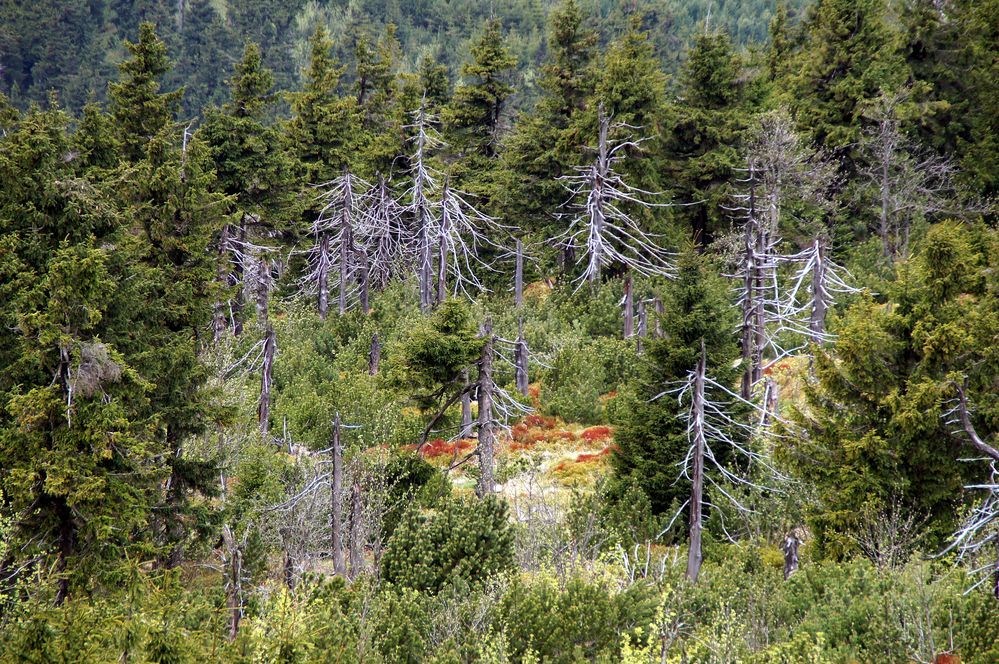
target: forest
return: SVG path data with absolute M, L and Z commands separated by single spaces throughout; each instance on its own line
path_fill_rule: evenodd
M 995 663 L 999 653 L 999 0 L 618 0 L 245 0 L 12 0 L 0 4 L 0 662 L 710 663 Z

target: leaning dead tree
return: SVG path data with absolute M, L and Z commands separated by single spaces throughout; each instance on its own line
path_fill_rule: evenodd
M 559 238 L 570 254 L 575 255 L 577 264 L 586 263 L 577 281 L 579 287 L 585 282 L 598 284 L 604 268 L 614 266 L 646 276 L 668 276 L 673 272 L 670 253 L 660 246 L 655 236 L 641 227 L 631 210 L 661 207 L 668 205 L 644 200 L 659 195 L 629 185 L 616 169 L 630 151 L 638 151 L 643 139 L 632 140 L 611 138 L 611 131 L 638 129 L 622 123 L 612 123 L 601 105 L 598 109 L 598 138 L 596 147 L 587 148 L 596 154 L 590 165 L 577 168 L 575 174 L 559 178 L 571 195 L 572 218 L 566 232 Z
M 999 450 L 980 436 L 973 422 L 973 409 L 967 394 L 968 382 L 966 377 L 960 382 L 951 383 L 957 394 L 952 407 L 945 415 L 949 424 L 959 427 L 955 433 L 960 436 L 981 456 L 973 461 L 987 461 L 990 467 L 989 480 L 983 483 L 968 485 L 966 489 L 986 492 L 984 497 L 953 535 L 951 543 L 941 554 L 956 550 L 959 559 L 985 559 L 984 563 L 974 565 L 972 575 L 981 574 L 982 578 L 972 586 L 972 590 L 992 579 L 994 596 L 999 600 Z
M 911 90 L 904 89 L 896 93 L 883 96 L 871 115 L 876 124 L 865 132 L 861 145 L 862 152 L 866 158 L 860 173 L 869 186 L 878 217 L 878 233 L 882 241 L 883 256 L 892 260 L 908 256 L 911 229 L 914 221 L 938 214 L 962 211 L 954 204 L 956 167 L 951 160 L 924 149 L 902 131 L 898 109 L 910 98 Z
M 745 467 L 753 466 L 777 481 L 785 479 L 770 463 L 764 455 L 752 449 L 754 439 L 776 435 L 767 424 L 770 420 L 760 405 L 744 399 L 710 377 L 708 373 L 706 351 L 702 340 L 699 361 L 683 382 L 656 396 L 676 395 L 679 404 L 688 404 L 683 411 L 689 445 L 686 455 L 679 463 L 680 469 L 678 480 L 690 484 L 690 496 L 673 517 L 664 532 L 668 531 L 686 507 L 689 515 L 689 543 L 687 577 L 692 583 L 697 579 L 703 558 L 701 543 L 705 508 L 715 507 L 706 496 L 706 489 L 726 501 L 740 513 L 753 512 L 735 497 L 732 487 L 741 486 L 761 490 L 771 490 L 721 462 L 719 455 L 723 447 L 730 455 L 740 457 Z M 748 419 L 736 411 L 749 412 Z M 722 529 L 728 534 L 722 518 Z

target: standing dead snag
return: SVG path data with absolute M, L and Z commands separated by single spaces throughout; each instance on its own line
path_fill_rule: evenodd
M 276 339 L 273 327 L 267 324 L 263 352 L 263 362 L 261 372 L 261 388 L 258 407 L 258 418 L 260 431 L 265 437 L 268 433 L 271 396 L 271 390 L 273 379 L 273 364 L 276 347 Z
M 594 150 L 596 157 L 589 166 L 577 168 L 577 174 L 560 178 L 571 194 L 576 212 L 561 240 L 571 254 L 580 253 L 577 263 L 586 260 L 586 267 L 577 281 L 599 284 L 604 266 L 617 265 L 645 276 L 656 275 L 667 276 L 672 273 L 668 252 L 657 245 L 651 234 L 647 233 L 627 211 L 628 207 L 649 208 L 666 206 L 645 201 L 640 197 L 657 195 L 628 185 L 615 170 L 615 165 L 624 159 L 628 150 L 638 150 L 642 140 L 612 140 L 609 135 L 612 129 L 637 129 L 621 123 L 613 124 L 600 105 L 598 109 L 598 143 Z
M 469 384 L 469 373 L 467 367 L 461 371 L 461 385 L 464 387 L 461 395 L 461 422 L 458 437 L 463 438 L 470 436 L 472 431 L 471 392 Z
M 803 542 L 797 530 L 791 530 L 785 537 L 782 547 L 785 562 L 784 567 L 784 579 L 787 580 L 799 568 L 799 547 Z
M 407 193 L 409 202 L 406 208 L 412 219 L 413 227 L 412 231 L 417 263 L 416 267 L 419 289 L 421 311 L 429 311 L 432 305 L 433 241 L 433 226 L 435 218 L 435 211 L 429 195 L 436 189 L 438 175 L 430 165 L 429 161 L 430 153 L 443 145 L 434 127 L 437 121 L 436 117 L 428 112 L 424 100 L 413 114 L 413 124 L 406 128 L 415 130 L 415 135 L 410 139 L 416 149 L 409 159 L 409 174 L 413 182 Z
M 528 371 L 529 357 L 529 351 L 527 343 L 523 333 L 523 324 L 521 319 L 518 326 L 518 336 L 515 342 L 515 348 L 514 352 L 515 362 L 515 372 L 516 386 L 519 393 L 523 396 L 528 396 L 529 392 L 529 375 Z
M 690 403 L 682 415 L 687 424 L 688 450 L 680 464 L 679 478 L 690 483 L 691 491 L 690 497 L 680 508 L 670 521 L 669 529 L 685 508 L 689 508 L 689 544 L 687 577 L 691 582 L 696 581 L 703 557 L 701 549 L 704 507 L 710 505 L 705 497 L 705 489 L 709 486 L 741 513 L 752 512 L 727 489 L 726 485 L 739 485 L 765 491 L 769 488 L 755 483 L 722 464 L 714 450 L 724 447 L 742 457 L 745 467 L 753 466 L 777 480 L 785 479 L 762 454 L 753 450 L 750 445 L 753 437 L 775 435 L 769 426 L 776 418 L 764 416 L 763 407 L 744 399 L 708 376 L 706 352 L 702 341 L 700 357 L 694 370 L 689 373 L 685 381 L 657 395 L 655 399 L 674 393 L 680 403 Z M 733 414 L 733 406 L 756 416 L 748 419 Z
M 487 318 L 483 323 L 480 333 L 484 341 L 479 364 L 478 397 L 478 453 L 480 469 L 480 480 L 475 492 L 481 498 L 491 494 L 494 490 L 493 470 L 494 462 L 494 445 L 495 441 L 493 415 L 493 364 L 494 342 L 491 320 Z
M 341 437 L 341 420 L 338 412 L 333 420 L 332 443 L 331 451 L 332 457 L 331 498 L 331 542 L 334 573 L 342 578 L 346 578 L 346 565 L 344 553 L 343 528 L 343 453 Z
M 634 334 L 634 307 L 632 283 L 630 275 L 625 278 L 624 283 L 623 314 L 623 338 L 626 340 L 631 338 Z
M 375 189 L 368 198 L 368 204 L 363 208 L 361 218 L 357 230 L 359 241 L 367 250 L 367 274 L 368 284 L 379 290 L 385 288 L 391 279 L 403 269 L 409 257 L 407 243 L 409 239 L 403 220 L 405 209 L 392 196 L 385 176 L 379 175 Z
M 966 437 L 966 442 L 990 462 L 990 481 L 980 484 L 968 485 L 964 489 L 985 490 L 987 494 L 953 535 L 951 543 L 940 555 L 956 549 L 959 559 L 973 556 L 987 550 L 988 545 L 995 549 L 993 563 L 977 568 L 976 573 L 991 571 L 991 575 L 984 575 L 972 588 L 976 587 L 993 578 L 993 595 L 999 600 L 999 449 L 985 441 L 978 433 L 972 420 L 972 407 L 967 396 L 968 380 L 966 376 L 961 383 L 951 382 L 957 394 L 953 408 L 946 413 L 948 424 L 959 425 L 961 434 Z
M 518 238 L 516 242 L 514 293 L 514 299 L 515 307 L 520 307 L 523 303 L 523 277 L 524 257 L 523 244 L 522 240 Z
M 381 349 L 378 333 L 373 333 L 369 354 L 368 374 L 371 376 L 377 375 L 380 363 Z
M 705 439 L 704 424 L 704 385 L 706 370 L 706 353 L 703 339 L 702 338 L 700 355 L 693 379 L 689 426 L 692 439 L 692 451 L 691 496 L 689 500 L 689 544 L 686 576 L 689 581 L 696 582 L 703 559 L 702 548 L 702 510 L 703 498 Z

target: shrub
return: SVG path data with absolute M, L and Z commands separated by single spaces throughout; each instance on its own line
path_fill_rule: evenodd
M 509 522 L 506 503 L 492 496 L 482 500 L 460 500 L 450 501 L 436 510 L 411 509 L 405 514 L 389 540 L 381 565 L 382 576 L 386 581 L 423 592 L 436 593 L 448 582 L 456 578 L 477 584 L 496 574 L 508 571 L 513 567 L 513 531 Z

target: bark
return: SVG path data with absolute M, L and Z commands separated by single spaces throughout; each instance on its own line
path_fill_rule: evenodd
M 823 337 L 825 330 L 825 319 L 829 301 L 829 295 L 826 288 L 825 240 L 820 238 L 815 241 L 815 260 L 812 277 L 813 301 L 809 324 L 809 328 L 813 342 L 820 346 L 824 344 Z
M 643 345 L 643 339 L 648 335 L 648 317 L 646 304 L 644 300 L 640 300 L 638 304 L 638 325 L 636 347 L 637 353 L 641 354 L 644 350 Z
M 218 250 L 218 274 L 217 278 L 219 283 L 225 285 L 228 279 L 226 265 L 229 259 L 229 224 L 223 226 L 220 236 Z M 225 303 L 220 300 L 215 303 L 212 322 L 213 334 L 213 341 L 217 345 L 221 339 L 222 334 L 227 327 L 225 309 Z
M 269 304 L 270 276 L 270 267 L 266 258 L 261 257 L 258 262 L 258 266 L 256 301 L 256 309 L 258 322 L 264 326 L 268 320 Z
M 632 281 L 631 276 L 626 276 L 624 284 L 624 318 L 623 331 L 624 339 L 630 339 L 634 334 L 634 307 Z
M 654 300 L 654 310 L 655 314 L 654 329 L 654 338 L 661 339 L 665 336 L 662 329 L 662 319 L 664 315 L 664 305 L 661 299 L 657 296 Z
M 706 350 L 702 339 L 701 346 L 701 353 L 696 370 L 694 384 L 692 410 L 693 419 L 692 430 L 694 448 L 691 481 L 689 544 L 688 561 L 686 575 L 689 581 L 696 582 L 703 559 L 702 548 L 702 515 L 705 441 L 704 422 L 704 381 L 706 370 Z
M 755 303 L 755 278 L 756 268 L 754 238 L 754 230 L 755 220 L 751 215 L 745 226 L 743 251 L 744 275 L 743 273 L 741 352 L 743 371 L 741 386 L 741 397 L 748 400 L 751 396 L 754 374 L 754 350 L 755 336 L 754 325 Z
M 329 283 L 328 266 L 325 259 L 321 258 L 319 269 L 317 275 L 319 298 L 318 307 L 321 320 L 326 320 L 329 308 Z M 322 257 L 329 256 L 329 239 L 328 235 L 324 233 L 320 240 L 320 253 Z
M 271 400 L 271 390 L 273 379 L 272 374 L 274 357 L 276 348 L 276 340 L 273 327 L 268 324 L 266 330 L 261 381 L 261 389 L 258 408 L 259 429 L 265 437 L 269 430 L 269 419 Z
M 333 422 L 332 447 L 331 513 L 331 540 L 334 574 L 346 579 L 346 566 L 344 553 L 343 530 L 343 454 L 341 436 L 341 420 L 338 412 Z
M 529 388 L 529 375 L 528 371 L 529 359 L 529 349 L 526 340 L 523 335 L 522 324 L 516 340 L 515 357 L 515 363 L 516 385 L 518 392 L 525 397 L 528 396 Z
M 517 238 L 516 245 L 515 282 L 514 284 L 515 306 L 520 307 L 523 302 L 523 244 L 521 240 Z
M 796 532 L 792 531 L 785 538 L 782 548 L 785 562 L 784 567 L 784 579 L 787 580 L 799 568 L 799 547 L 802 542 Z
M 478 452 L 480 467 L 480 480 L 476 492 L 480 498 L 492 493 L 494 489 L 493 469 L 494 461 L 494 444 L 495 440 L 493 418 L 492 399 L 494 387 L 493 378 L 493 349 L 494 341 L 491 320 L 487 318 L 482 325 L 481 334 L 485 341 L 483 347 L 479 367 L 478 396 L 479 419 L 478 436 Z
M 369 354 L 369 365 L 368 372 L 370 376 L 374 376 L 378 374 L 380 362 L 381 348 L 378 333 L 373 333 Z
M 471 391 L 468 389 L 464 389 L 461 398 L 461 422 L 460 437 L 465 438 L 471 435 L 472 428 L 471 399 Z M 468 370 L 464 369 L 462 372 L 462 383 L 463 387 L 467 388 L 469 379 Z
M 225 554 L 227 558 L 226 573 L 227 578 L 226 589 L 226 604 L 229 615 L 229 628 L 228 641 L 233 642 L 237 636 L 242 615 L 242 551 L 229 526 L 225 525 L 222 530 L 222 537 Z
M 243 310 L 245 303 L 244 285 L 245 287 L 244 274 L 245 271 L 242 259 L 236 260 L 231 279 L 232 283 L 237 286 L 235 297 L 233 316 L 233 329 L 236 336 L 241 335 L 243 330 Z M 247 215 L 241 215 L 238 230 L 238 237 L 240 252 L 244 249 L 247 236 Z
M 763 351 L 765 344 L 764 280 L 765 276 L 762 262 L 767 253 L 767 234 L 766 230 L 756 217 L 755 175 L 751 169 L 750 175 L 754 178 L 750 190 L 750 213 L 752 217 L 755 231 L 754 282 L 755 291 L 754 296 L 754 311 L 753 322 L 754 336 L 752 385 L 756 384 L 762 379 L 763 359 Z

